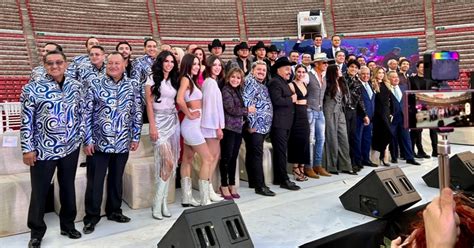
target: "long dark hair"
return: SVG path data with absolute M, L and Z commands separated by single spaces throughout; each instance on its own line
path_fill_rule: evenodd
M 170 80 L 172 86 L 178 91 L 179 86 L 178 75 L 178 65 L 176 59 L 170 51 L 162 51 L 157 57 L 152 67 L 152 77 L 155 84 L 151 87 L 152 93 L 155 97 L 154 96 L 154 101 L 158 103 L 162 101 L 160 99 L 161 95 L 160 88 L 162 80 L 165 80 L 163 70 L 163 64 L 167 57 L 171 55 L 174 65 L 172 69 L 169 73 L 168 78 L 166 78 Z
M 212 67 L 214 66 L 214 62 L 217 60 L 220 62 L 221 66 L 221 71 L 219 75 L 217 75 L 216 81 L 218 81 L 222 80 L 225 76 L 224 70 L 225 70 L 223 61 L 218 57 L 214 55 L 211 55 L 207 60 L 206 64 L 205 65 L 206 67 L 204 76 L 206 77 L 204 78 L 211 77 L 212 75 Z
M 205 67 L 206 63 L 206 54 L 203 48 L 199 47 L 196 47 L 192 52 L 193 56 L 197 50 L 200 50 L 202 52 L 203 56 L 203 57 L 202 61 L 200 61 L 202 65 L 204 65 Z
M 179 80 L 180 82 L 183 77 L 187 77 L 191 82 L 190 83 L 190 95 L 191 93 L 192 95 L 195 84 L 196 80 L 197 82 L 198 75 L 192 75 L 192 73 L 191 73 L 194 61 L 194 60 L 198 58 L 193 54 L 186 54 L 182 59 L 180 65 L 180 69 Z M 196 87 L 198 87 L 197 84 Z
M 328 66 L 326 73 L 327 90 L 329 93 L 330 97 L 334 99 L 337 93 L 338 89 L 338 84 L 341 91 L 342 95 L 345 95 L 347 92 L 346 84 L 345 83 L 343 77 L 339 77 L 338 74 L 338 70 L 339 70 L 337 65 L 333 64 Z

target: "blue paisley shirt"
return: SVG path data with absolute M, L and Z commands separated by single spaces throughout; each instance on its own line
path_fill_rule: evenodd
M 84 145 L 94 144 L 96 150 L 107 153 L 125 153 L 129 151 L 131 142 L 139 142 L 142 123 L 142 104 L 141 95 L 138 86 L 138 81 L 129 78 L 125 76 L 117 82 L 107 75 L 100 78 L 96 78 L 91 81 L 86 94 L 85 101 L 86 103 L 84 121 L 85 119 L 85 136 Z
M 132 61 L 132 67 L 131 78 L 135 79 L 140 83 L 139 85 L 142 97 L 142 100 L 144 103 L 145 99 L 145 88 L 144 86 L 146 82 L 148 77 L 151 73 L 151 68 L 153 64 L 155 59 L 154 58 L 146 54 Z
M 68 75 L 74 78 L 78 78 L 77 75 L 77 71 L 80 65 L 84 63 L 90 63 L 89 55 L 87 54 L 83 54 L 85 55 L 79 55 L 73 58 L 69 64 L 69 65 L 66 72 Z
M 38 80 L 45 76 L 48 73 L 43 65 L 40 65 L 36 67 L 32 70 L 30 77 L 30 80 Z
M 27 84 L 23 88 L 20 100 L 22 106 L 21 137 L 22 153 L 37 151 L 37 160 L 56 160 L 65 157 L 77 149 L 81 144 L 83 133 L 82 119 L 84 106 L 83 95 L 83 88 L 82 84 L 72 78 L 66 77 L 62 89 L 54 79 L 47 74 L 37 80 L 32 80 Z
M 257 133 L 263 134 L 267 134 L 270 130 L 272 122 L 273 112 L 273 108 L 267 86 L 263 84 L 258 82 L 252 74 L 249 74 L 245 79 L 242 96 L 245 108 L 255 104 L 256 112 L 254 113 L 248 113 L 247 120 L 250 128 L 255 128 Z
M 147 79 L 149 74 L 151 74 L 151 68 L 154 62 L 154 58 L 146 54 L 132 61 L 132 67 L 131 78 L 138 80 L 141 84 L 139 84 L 143 87 Z
M 98 68 L 94 65 L 89 62 L 88 62 L 80 64 L 77 68 L 76 73 L 76 74 L 74 78 L 80 82 L 84 85 L 86 90 L 89 86 L 90 82 L 92 79 L 102 77 L 106 75 L 106 66 L 105 61 L 103 64 L 101 68 Z

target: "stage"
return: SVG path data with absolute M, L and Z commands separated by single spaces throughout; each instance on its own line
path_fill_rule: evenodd
M 248 188 L 246 182 L 242 181 L 239 192 L 242 197 L 236 201 L 255 247 L 296 247 L 315 240 L 374 220 L 370 217 L 345 210 L 341 204 L 338 197 L 374 169 L 366 167 L 356 176 L 342 174 L 335 176 L 309 180 L 298 184 L 303 188 L 295 192 L 285 190 L 273 185 L 268 185 L 277 195 L 273 197 L 266 197 L 255 194 L 253 190 Z M 169 206 L 173 216 L 160 221 L 152 218 L 150 209 L 131 210 L 124 202 L 122 206 L 124 214 L 132 218 L 130 223 L 123 224 L 109 221 L 105 218 L 101 219 L 94 232 L 79 239 L 73 240 L 59 234 L 59 219 L 55 213 L 48 213 L 45 218 L 48 228 L 41 247 L 154 247 L 168 230 L 184 209 L 180 204 L 181 194 L 179 189 L 176 193 L 177 201 Z M 438 189 L 427 187 L 421 177 L 429 171 L 437 166 L 437 157 L 428 159 L 419 159 L 421 166 L 408 165 L 402 160 L 397 164 L 403 171 L 422 198 L 414 207 L 428 202 L 438 194 Z M 0 247 L 26 247 L 30 237 L 30 232 L 16 235 L 0 238 Z M 472 146 L 451 145 L 451 155 L 468 150 L 474 150 Z M 78 230 L 82 232 L 83 223 L 79 222 L 75 224 Z M 194 190 L 194 197 L 198 198 L 198 192 Z

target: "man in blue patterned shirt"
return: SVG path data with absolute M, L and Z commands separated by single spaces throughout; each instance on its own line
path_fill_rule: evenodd
M 142 56 L 135 59 L 132 64 L 132 70 L 131 77 L 138 80 L 141 84 L 142 88 L 145 83 L 149 74 L 151 73 L 151 68 L 158 54 L 158 49 L 157 45 L 158 45 L 157 41 L 153 39 L 147 39 L 144 43 L 144 47 L 145 55 Z
M 41 56 L 41 60 L 43 60 L 46 54 L 51 51 L 56 50 L 63 51 L 61 46 L 56 43 L 52 42 L 47 42 L 41 50 L 40 52 Z M 39 79 L 47 74 L 46 69 L 43 64 L 41 64 L 33 69 L 30 76 L 30 80 L 35 80 Z
M 105 49 L 101 46 L 93 46 L 89 52 L 89 62 L 85 62 L 79 65 L 76 72 L 75 79 L 81 82 L 85 87 L 87 89 L 92 79 L 102 77 L 106 74 Z
M 100 44 L 98 40 L 94 37 L 91 36 L 86 40 L 85 45 L 87 52 L 87 54 L 79 55 L 73 58 L 67 69 L 67 74 L 71 75 L 75 75 L 77 72 L 78 67 L 83 63 L 88 62 L 90 62 L 89 55 L 90 49 L 94 46 L 99 46 Z
M 87 92 L 85 99 L 86 104 L 84 117 L 85 123 L 85 130 L 84 151 L 87 156 L 87 183 L 85 201 L 84 233 L 88 234 L 94 232 L 95 226 L 99 221 L 105 176 L 108 169 L 106 213 L 108 219 L 121 223 L 129 222 L 130 218 L 123 215 L 121 210 L 122 194 L 122 178 L 130 150 L 134 151 L 138 148 L 142 123 L 142 100 L 138 81 L 125 76 L 125 60 L 121 54 L 115 51 L 108 56 L 107 75 L 103 77 L 92 80 Z
M 145 55 L 135 59 L 132 64 L 131 78 L 138 80 L 141 92 L 142 98 L 143 103 L 144 101 L 144 86 L 148 76 L 151 72 L 151 68 L 158 54 L 158 49 L 157 45 L 158 45 L 157 41 L 153 39 L 146 39 L 144 43 L 144 47 Z M 148 123 L 147 111 L 144 111 L 143 116 L 143 123 Z
M 245 107 L 254 107 L 256 111 L 247 115 L 247 119 L 243 129 L 243 137 L 245 141 L 246 148 L 245 165 L 247 170 L 249 186 L 251 188 L 255 188 L 255 193 L 266 196 L 275 196 L 275 193 L 266 186 L 263 171 L 263 148 L 265 136 L 270 130 L 272 124 L 273 112 L 273 108 L 268 89 L 264 84 L 267 71 L 267 64 L 262 61 L 257 61 L 252 63 L 251 72 L 245 79 L 242 95 L 243 101 Z
M 82 112 L 84 104 L 82 84 L 64 75 L 67 65 L 65 54 L 60 51 L 54 50 L 47 53 L 43 60 L 47 71 L 46 75 L 24 86 L 21 97 L 22 110 L 21 141 L 23 156 L 23 162 L 30 167 L 31 181 L 31 197 L 28 215 L 28 226 L 31 230 L 31 239 L 28 247 L 40 247 L 41 241 L 46 231 L 46 225 L 44 221 L 46 202 L 52 178 L 57 167 L 58 171 L 57 175 L 60 189 L 60 197 L 61 209 L 59 214 L 61 234 L 77 240 L 82 234 L 75 229 L 74 221 L 76 217 L 75 180 L 78 159 L 83 132 L 81 125 L 82 121 Z

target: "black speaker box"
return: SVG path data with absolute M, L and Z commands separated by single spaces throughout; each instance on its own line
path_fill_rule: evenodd
M 450 171 L 450 185 L 452 189 L 457 190 L 474 191 L 474 155 L 470 150 L 465 152 L 459 153 L 453 156 L 449 159 Z M 438 166 L 422 177 L 426 184 L 430 187 L 439 188 L 439 175 Z
M 233 247 L 252 248 L 254 247 L 238 208 L 236 204 L 232 201 L 221 202 L 186 210 L 181 214 L 170 229 L 156 246 L 160 248 L 168 248 L 215 247 Z
M 401 212 L 422 199 L 399 167 L 392 167 L 372 171 L 365 177 L 343 194 L 339 198 L 345 209 L 373 217 L 384 217 Z

